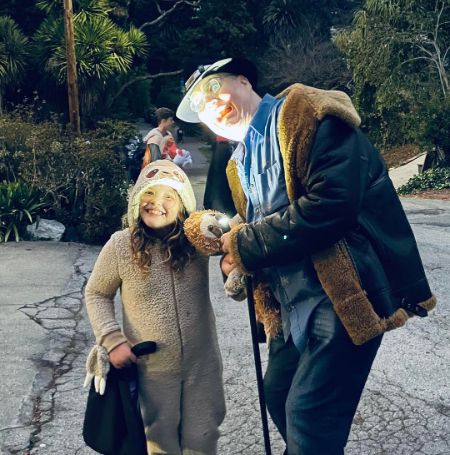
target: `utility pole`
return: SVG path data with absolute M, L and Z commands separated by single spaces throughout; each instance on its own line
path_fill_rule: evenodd
M 64 0 L 64 21 L 66 45 L 67 71 L 68 101 L 70 123 L 75 134 L 80 134 L 80 120 L 78 94 L 75 47 L 74 38 L 73 13 L 72 0 Z

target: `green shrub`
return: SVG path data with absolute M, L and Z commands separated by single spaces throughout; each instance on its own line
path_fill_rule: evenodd
M 18 241 L 22 238 L 26 230 L 27 225 L 39 220 L 39 215 L 48 204 L 41 198 L 40 192 L 33 187 L 20 181 L 14 182 L 7 182 L 0 183 L 0 241 L 7 242 L 13 234 L 16 241 Z
M 126 209 L 126 192 L 128 185 L 124 164 L 117 150 L 127 139 L 125 134 L 134 134 L 135 130 L 120 122 L 120 128 L 114 129 L 115 122 L 106 122 L 97 130 L 75 137 L 54 120 L 37 124 L 17 116 L 2 116 L 0 120 L 0 180 L 8 178 L 17 178 L 40 190 L 51 203 L 45 216 L 61 221 L 65 226 L 74 228 L 82 241 L 90 243 L 104 243 L 115 230 L 121 227 L 121 217 Z
M 82 215 L 79 221 L 79 225 L 83 240 L 89 243 L 104 243 L 115 231 L 121 227 L 121 219 L 126 210 L 126 200 L 128 185 L 125 169 L 118 156 L 112 148 L 108 139 L 91 142 L 78 142 L 78 154 L 79 161 L 77 166 L 84 171 L 80 177 L 80 186 L 82 190 L 78 202 L 78 208 Z
M 125 121 L 108 119 L 108 120 L 97 121 L 96 129 L 84 134 L 92 140 L 99 139 L 108 139 L 111 143 L 111 145 L 122 146 L 126 145 L 132 137 L 138 134 L 137 128 L 131 123 Z
M 398 188 L 398 194 L 408 194 L 431 189 L 441 189 L 450 188 L 450 168 L 433 168 L 435 169 L 430 169 L 420 174 L 413 177 L 404 185 Z
M 431 102 L 426 113 L 426 122 L 422 130 L 419 132 L 421 140 L 424 145 L 432 148 L 432 159 L 433 167 L 446 167 L 450 166 L 450 99 L 440 99 L 437 101 Z

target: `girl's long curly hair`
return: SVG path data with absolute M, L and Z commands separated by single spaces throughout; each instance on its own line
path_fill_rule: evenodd
M 150 271 L 152 257 L 151 252 L 153 246 L 159 239 L 164 244 L 167 252 L 167 261 L 171 261 L 171 266 L 174 271 L 180 271 L 185 268 L 195 255 L 195 249 L 188 240 L 184 232 L 183 224 L 188 215 L 184 208 L 179 213 L 176 221 L 169 232 L 162 237 L 156 236 L 152 230 L 147 227 L 139 217 L 137 224 L 130 228 L 131 234 L 131 245 L 133 261 L 138 265 L 141 270 L 147 273 Z

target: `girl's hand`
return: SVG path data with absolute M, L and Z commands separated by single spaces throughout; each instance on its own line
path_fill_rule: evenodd
M 127 366 L 137 361 L 136 356 L 132 352 L 130 347 L 128 343 L 122 343 L 115 348 L 109 352 L 109 359 L 111 363 L 114 367 L 119 369 Z
M 222 272 L 227 276 L 229 275 L 234 268 L 236 268 L 236 265 L 233 260 L 232 256 L 228 253 L 229 254 L 224 255 L 220 263 Z

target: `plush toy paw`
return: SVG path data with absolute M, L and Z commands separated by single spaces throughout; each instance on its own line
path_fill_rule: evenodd
M 110 364 L 108 354 L 106 350 L 103 346 L 95 345 L 91 350 L 86 361 L 86 370 L 87 372 L 84 383 L 84 387 L 89 387 L 93 378 L 94 382 L 95 391 L 101 395 L 104 394 L 106 386 L 106 378 L 110 368 Z
M 246 283 L 245 276 L 241 273 L 240 273 L 238 269 L 233 269 L 229 275 L 224 285 L 224 289 L 227 296 L 237 301 L 241 301 L 245 299 L 247 295 L 246 290 Z

